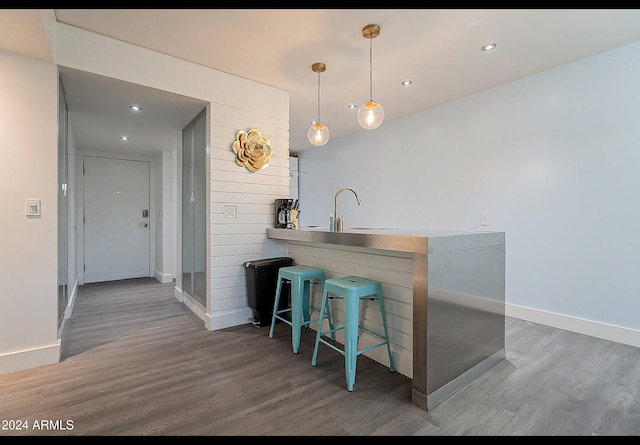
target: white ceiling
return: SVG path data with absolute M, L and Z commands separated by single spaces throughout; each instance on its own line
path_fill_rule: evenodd
M 307 140 L 307 130 L 317 114 L 318 75 L 311 70 L 313 62 L 324 62 L 328 69 L 320 75 L 320 118 L 330 129 L 332 139 L 362 131 L 356 120 L 356 111 L 346 108 L 349 103 L 360 104 L 369 98 L 369 40 L 362 37 L 362 28 L 371 22 L 381 26 L 381 35 L 372 41 L 373 67 L 373 99 L 384 105 L 386 122 L 571 62 L 640 40 L 640 9 L 181 9 L 54 9 L 58 21 L 288 91 L 290 95 L 290 150 L 294 153 L 313 147 Z M 128 103 L 137 97 L 147 103 L 144 111 L 156 109 L 153 121 L 164 123 L 165 128 L 179 128 L 191 120 L 204 105 L 199 101 L 86 73 L 61 69 L 71 118 L 78 140 L 96 147 L 111 146 L 122 125 L 135 126 L 134 140 L 122 149 L 142 152 L 158 146 L 159 129 L 143 125 L 144 113 L 132 120 L 130 115 L 118 121 L 123 109 L 116 102 Z M 0 10 L 0 49 L 46 58 L 44 34 L 33 22 L 38 10 L 5 10 Z M 498 43 L 494 52 L 483 53 L 479 47 L 488 42 Z M 400 82 L 406 79 L 414 80 L 412 87 L 401 87 Z M 111 138 L 106 141 L 94 140 L 102 137 Z

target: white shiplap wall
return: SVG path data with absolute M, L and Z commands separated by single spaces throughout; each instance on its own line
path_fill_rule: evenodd
M 247 323 L 253 314 L 247 303 L 247 296 L 245 262 L 258 259 L 284 256 L 282 242 L 266 239 L 266 228 L 274 226 L 274 200 L 289 197 L 289 168 L 288 123 L 243 109 L 219 105 L 212 106 L 210 131 L 211 137 L 210 164 L 210 286 L 211 292 L 208 328 L 212 330 Z M 252 172 L 235 162 L 235 154 L 231 147 L 238 130 L 248 130 L 256 127 L 261 134 L 269 139 L 273 153 L 267 169 Z M 224 218 L 224 206 L 236 206 L 237 218 Z

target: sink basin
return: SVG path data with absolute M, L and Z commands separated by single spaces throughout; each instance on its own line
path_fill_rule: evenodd
M 355 227 L 348 227 L 343 230 L 343 232 L 376 232 L 393 230 L 395 230 L 391 228 L 379 227 L 359 227 L 353 226 Z
M 329 228 L 327 227 L 313 226 L 303 226 L 299 228 L 303 230 L 308 230 L 325 231 L 329 231 Z
M 390 228 L 368 227 L 362 227 L 354 226 L 352 227 L 348 227 L 344 228 L 343 232 L 354 231 L 374 231 L 389 230 L 393 230 Z M 330 231 L 328 227 L 312 226 L 304 226 L 299 228 L 302 230 L 319 231 Z
M 370 227 L 348 227 L 344 230 L 389 230 L 389 228 Z

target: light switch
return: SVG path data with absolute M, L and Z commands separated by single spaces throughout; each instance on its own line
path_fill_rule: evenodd
M 29 217 L 37 217 L 41 216 L 41 201 L 38 199 L 27 199 L 26 202 L 26 216 Z

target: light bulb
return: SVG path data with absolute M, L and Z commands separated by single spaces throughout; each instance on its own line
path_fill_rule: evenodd
M 310 126 L 308 133 L 308 138 L 311 143 L 316 146 L 321 146 L 325 145 L 328 141 L 330 136 L 328 127 L 321 123 L 317 123 Z
M 384 110 L 382 106 L 378 103 L 372 100 L 370 100 L 361 105 L 358 109 L 357 115 L 357 119 L 360 125 L 365 129 L 374 129 L 380 126 L 384 119 Z

